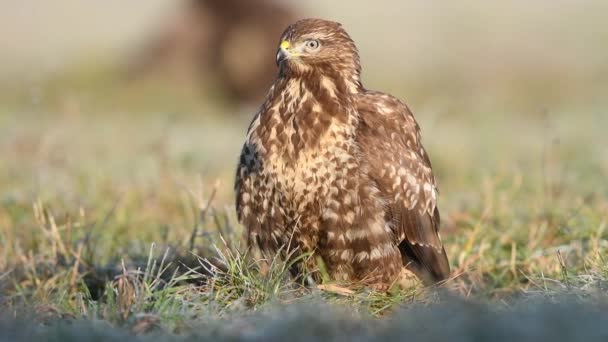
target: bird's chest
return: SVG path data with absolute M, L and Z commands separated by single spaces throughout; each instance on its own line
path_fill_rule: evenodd
M 354 140 L 351 126 L 336 119 L 326 121 L 324 127 L 316 120 L 311 120 L 310 127 L 302 123 L 289 124 L 289 122 L 275 134 L 275 141 L 267 141 L 264 165 L 265 180 L 274 191 L 273 203 L 279 206 L 279 210 L 291 220 L 299 220 L 303 214 L 318 216 L 329 199 L 336 194 L 348 175 L 348 170 L 352 169 L 356 163 Z
M 337 187 L 345 175 L 344 171 L 352 161 L 353 157 L 348 148 L 347 144 L 328 137 L 322 137 L 315 146 L 302 148 L 299 153 L 287 156 L 284 152 L 270 156 L 268 165 L 269 177 L 286 206 L 299 212 L 310 206 L 322 207 L 332 192 L 332 187 Z

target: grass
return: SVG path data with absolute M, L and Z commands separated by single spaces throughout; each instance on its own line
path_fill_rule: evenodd
M 266 340 L 278 339 L 298 330 L 297 338 L 356 336 L 362 340 L 378 334 L 390 337 L 409 332 L 423 341 L 451 331 L 458 336 L 487 336 L 494 328 L 506 337 L 536 332 L 551 335 L 560 330 L 504 330 L 509 325 L 492 321 L 521 322 L 526 316 L 548 324 L 564 324 L 566 313 L 551 315 L 551 304 L 522 307 L 522 300 L 541 297 L 551 302 L 567 302 L 571 311 L 594 320 L 608 288 L 608 156 L 606 132 L 608 118 L 602 106 L 549 107 L 540 113 L 518 113 L 507 108 L 492 112 L 467 113 L 410 102 L 423 128 L 423 138 L 433 160 L 441 192 L 442 232 L 455 276 L 441 288 L 427 289 L 416 286 L 387 294 L 361 289 L 348 289 L 326 282 L 320 288 L 303 286 L 289 278 L 289 264 L 275 259 L 267 274 L 249 257 L 234 213 L 232 187 L 234 164 L 250 118 L 229 115 L 224 104 L 190 99 L 175 107 L 163 99 L 151 110 L 147 99 L 163 90 L 120 88 L 110 79 L 100 83 L 111 92 L 107 95 L 83 81 L 81 91 L 95 96 L 69 96 L 66 85 L 81 82 L 68 77 L 54 88 L 52 83 L 42 86 L 43 97 L 36 104 L 15 96 L 0 113 L 0 306 L 8 336 L 23 338 L 93 335 L 105 340 L 136 334 L 138 339 L 211 338 Z M 421 329 L 434 320 L 446 320 L 445 330 Z

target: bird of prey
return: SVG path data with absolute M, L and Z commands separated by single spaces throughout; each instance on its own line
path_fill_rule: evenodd
M 245 227 L 249 246 L 265 257 L 275 257 L 290 246 L 301 253 L 310 253 L 323 263 L 326 272 L 334 281 L 359 282 L 374 288 L 389 289 L 405 266 L 427 284 L 433 284 L 447 278 L 450 272 L 448 260 L 438 232 L 440 218 L 437 206 L 437 189 L 429 158 L 422 145 L 419 126 L 407 106 L 390 94 L 364 89 L 360 78 L 361 68 L 357 47 L 340 23 L 318 19 L 303 19 L 289 26 L 281 36 L 277 54 L 278 76 L 250 125 L 237 167 L 235 187 L 238 219 Z

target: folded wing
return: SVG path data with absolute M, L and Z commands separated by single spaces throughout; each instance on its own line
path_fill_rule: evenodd
M 386 219 L 394 234 L 405 264 L 428 284 L 446 279 L 450 272 L 448 260 L 438 231 L 440 220 L 439 212 L 437 208 L 437 189 L 429 158 L 420 141 L 420 132 L 419 127 L 407 106 L 392 96 L 378 92 L 368 92 L 361 96 L 358 105 L 360 124 L 357 138 L 360 144 L 363 156 L 369 165 L 369 175 L 376 183 L 384 198 Z

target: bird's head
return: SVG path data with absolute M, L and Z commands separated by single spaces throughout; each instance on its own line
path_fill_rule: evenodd
M 359 78 L 360 70 L 360 65 L 358 52 L 354 42 L 339 23 L 320 19 L 303 19 L 289 26 L 282 35 L 279 44 L 276 60 L 282 74 L 296 76 L 313 72 L 317 72 L 325 74 L 332 73 L 348 78 Z

